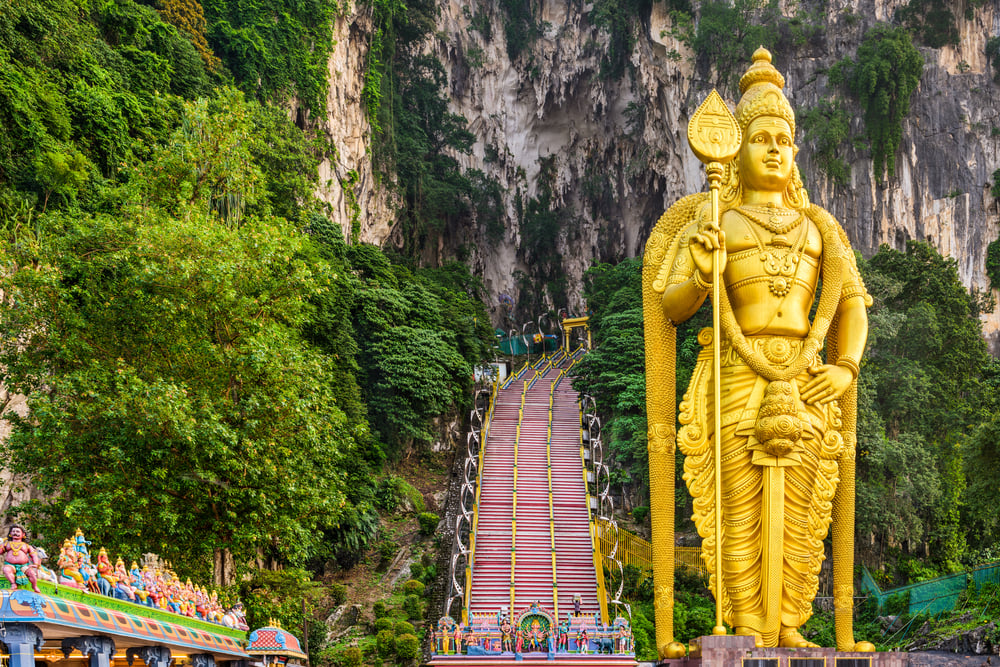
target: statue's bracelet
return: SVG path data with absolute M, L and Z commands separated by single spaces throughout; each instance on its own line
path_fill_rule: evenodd
M 852 358 L 847 356 L 841 356 L 837 361 L 836 365 L 842 367 L 846 368 L 851 372 L 854 379 L 857 379 L 860 370 L 858 362 Z
M 703 291 L 707 291 L 711 288 L 711 284 L 704 281 L 701 276 L 701 272 L 696 268 L 692 276 L 695 287 Z

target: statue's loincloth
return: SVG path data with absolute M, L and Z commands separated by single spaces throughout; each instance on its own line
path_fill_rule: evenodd
M 832 500 L 838 480 L 837 458 L 843 446 L 839 410 L 836 401 L 826 405 L 806 405 L 799 397 L 800 388 L 812 377 L 807 371 L 792 379 L 789 404 L 801 427 L 801 437 L 793 448 L 775 455 L 757 438 L 758 415 L 769 382 L 751 370 L 726 343 L 721 350 L 721 388 L 723 544 L 723 619 L 732 626 L 750 628 L 764 636 L 767 646 L 782 626 L 796 628 L 809 618 L 824 554 L 823 544 L 831 519 Z M 715 551 L 713 401 L 711 329 L 698 336 L 703 346 L 681 407 L 678 446 L 686 456 L 684 477 L 694 501 L 694 521 L 703 540 L 702 554 L 714 581 Z M 802 340 L 775 336 L 748 337 L 752 345 L 777 367 L 793 362 L 802 348 Z

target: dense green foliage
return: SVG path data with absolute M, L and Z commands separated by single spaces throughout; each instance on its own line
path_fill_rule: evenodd
M 850 135 L 850 117 L 842 101 L 824 100 L 814 107 L 798 113 L 799 124 L 805 139 L 815 141 L 815 149 L 812 154 L 818 166 L 830 179 L 836 185 L 845 185 L 849 180 L 850 172 L 847 164 L 841 157 L 844 145 Z
M 465 404 L 473 364 L 481 358 L 491 337 L 477 283 L 461 264 L 418 270 L 394 264 L 376 247 L 349 245 L 313 198 L 319 162 L 329 147 L 288 120 L 286 112 L 268 101 L 295 98 L 321 109 L 334 4 L 273 4 L 256 14 L 224 3 L 206 4 L 209 41 L 197 39 L 205 27 L 195 0 L 168 1 L 160 12 L 128 0 L 83 5 L 68 1 L 22 2 L 4 2 L 0 14 L 0 118 L 8 130 L 0 136 L 0 293 L 0 382 L 28 397 L 29 419 L 15 418 L 4 459 L 47 495 L 16 509 L 37 534 L 60 536 L 81 525 L 93 539 L 128 558 L 152 549 L 203 579 L 215 565 L 222 580 L 266 562 L 281 565 L 351 564 L 378 543 L 380 551 L 398 550 L 390 535 L 379 536 L 378 511 L 392 511 L 400 501 L 400 484 L 378 482 L 383 465 L 435 438 L 437 420 Z M 255 582 L 264 601 L 288 598 L 300 610 L 304 593 L 286 580 Z M 437 131 L 448 115 L 427 116 L 417 107 L 410 122 Z M 422 81 L 440 96 L 441 70 L 431 62 Z M 255 97 L 217 84 L 228 77 Z M 223 58 L 202 52 L 210 42 Z
M 532 11 L 531 0 L 500 0 L 499 4 L 504 14 L 503 23 L 507 50 L 509 58 L 513 61 L 528 49 L 540 33 L 540 28 L 533 15 Z
M 776 0 L 708 0 L 700 4 L 700 13 L 696 31 L 690 44 L 697 56 L 701 68 L 713 67 L 717 75 L 717 85 L 734 94 L 738 91 L 737 82 L 750 60 L 754 50 L 760 46 L 773 49 L 779 36 L 778 25 L 782 14 Z
M 398 216 L 406 256 L 419 256 L 437 252 L 437 239 L 476 221 L 491 238 L 502 233 L 500 194 L 495 183 L 488 182 L 480 171 L 463 172 L 453 154 L 471 151 L 474 136 L 467 130 L 465 118 L 449 111 L 445 88 L 447 77 L 443 66 L 435 55 L 424 53 L 422 45 L 433 30 L 437 9 L 433 0 L 420 0 L 403 5 L 395 0 L 372 0 L 374 28 L 368 58 L 363 95 L 375 133 L 373 153 L 388 182 L 393 179 L 404 204 Z
M 910 0 L 897 11 L 897 17 L 902 23 L 922 44 L 934 48 L 939 48 L 949 45 L 957 45 L 959 41 L 959 33 L 954 14 L 946 0 Z
M 981 297 L 969 294 L 959 282 L 954 260 L 943 258 L 927 244 L 910 243 L 904 253 L 884 247 L 868 262 L 861 262 L 864 279 L 875 302 L 869 312 L 870 335 L 859 387 L 857 541 L 861 559 L 873 567 L 896 567 L 900 582 L 915 575 L 906 560 L 929 549 L 930 557 L 921 567 L 932 574 L 946 572 L 997 540 L 997 522 L 976 507 L 994 507 L 998 500 L 994 482 L 1000 453 L 995 443 L 996 366 L 987 353 L 978 316 L 986 305 Z M 645 393 L 639 260 L 628 260 L 616 266 L 597 264 L 588 271 L 585 295 L 593 312 L 591 322 L 596 348 L 580 363 L 574 389 L 594 395 L 605 423 L 604 434 L 606 457 L 614 461 L 615 483 L 628 484 L 641 496 L 646 493 Z M 711 323 L 707 305 L 678 329 L 677 393 L 685 392 L 698 350 L 697 331 Z M 678 481 L 678 503 L 686 502 L 682 483 Z M 685 512 L 678 512 L 679 526 L 686 522 Z
M 986 45 L 986 54 L 988 62 L 992 63 L 994 70 L 994 80 L 1000 83 L 1000 36 L 995 36 L 988 39 Z
M 857 531 L 875 537 L 879 550 L 902 544 L 913 553 L 921 543 L 929 543 L 934 565 L 944 570 L 955 568 L 970 545 L 979 546 L 989 537 L 971 531 L 961 515 L 965 485 L 976 482 L 985 470 L 963 469 L 962 447 L 967 435 L 996 409 L 993 363 L 987 352 L 978 316 L 984 304 L 966 291 L 959 281 L 955 261 L 941 257 L 931 246 L 910 241 L 904 253 L 884 248 L 868 263 L 863 276 L 876 303 L 870 312 L 869 346 L 859 388 L 859 471 Z
M 844 83 L 863 108 L 867 140 L 871 146 L 875 176 L 880 179 L 886 169 L 890 178 L 895 172 L 895 154 L 902 137 L 902 121 L 908 113 L 911 96 L 918 86 L 923 69 L 923 57 L 913 45 L 909 32 L 902 28 L 896 28 L 881 23 L 867 32 L 854 60 L 847 58 L 838 63 L 830 72 L 831 83 Z
M 991 288 L 1000 288 L 1000 239 L 996 239 L 989 244 L 987 248 L 986 261 L 986 273 L 990 281 Z
M 337 0 L 271 0 L 265 3 L 249 3 L 236 0 L 203 0 L 209 42 L 216 53 L 245 91 L 266 100 L 286 102 L 296 97 L 310 112 L 319 113 L 325 110 L 329 53 L 332 47 L 333 21 L 340 9 Z M 164 0 L 165 7 L 175 3 L 179 0 Z
M 618 79 L 623 76 L 634 46 L 639 23 L 635 18 L 648 16 L 651 6 L 650 0 L 596 0 L 589 16 L 592 23 L 608 33 L 609 42 L 601 60 L 601 78 Z

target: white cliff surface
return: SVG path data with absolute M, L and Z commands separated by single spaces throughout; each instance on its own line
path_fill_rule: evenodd
M 664 3 L 655 3 L 648 19 L 644 17 L 626 74 L 616 81 L 600 77 L 600 61 L 609 37 L 587 20 L 590 4 L 548 0 L 532 5 L 543 34 L 513 63 L 507 55 L 501 7 L 490 0 L 442 0 L 436 33 L 427 48 L 438 55 L 448 73 L 451 110 L 464 116 L 477 140 L 471 155 L 456 155 L 463 167 L 480 169 L 505 190 L 506 232 L 501 242 L 487 242 L 480 229 L 466 228 L 440 243 L 446 248 L 471 248 L 472 270 L 483 278 L 495 315 L 500 316 L 496 297 L 504 291 L 519 299 L 517 272 L 531 273 L 532 256 L 522 248 L 518 204 L 537 194 L 541 160 L 552 161 L 554 206 L 571 211 L 571 222 L 560 230 L 558 243 L 571 309 L 581 310 L 582 273 L 594 260 L 613 261 L 640 255 L 650 228 L 663 210 L 682 195 L 705 188 L 702 167 L 687 148 L 686 127 L 691 114 L 709 90 L 684 46 L 670 36 L 671 21 Z M 1000 166 L 1000 95 L 985 56 L 985 40 L 1000 32 L 1000 6 L 986 2 L 968 21 L 958 12 L 959 46 L 921 50 L 927 64 L 903 128 L 894 177 L 883 181 L 873 176 L 870 151 L 847 146 L 843 155 L 851 170 L 848 186 L 833 185 L 810 158 L 811 145 L 800 136 L 799 163 L 812 200 L 827 208 L 842 222 L 856 248 L 869 257 L 884 243 L 901 250 L 909 239 L 928 241 L 956 261 L 961 279 L 969 289 L 988 291 L 985 263 L 986 246 L 999 235 L 1000 212 L 989 192 L 992 172 Z M 341 155 L 340 178 L 351 167 L 363 174 L 362 239 L 384 244 L 391 230 L 391 206 L 378 194 L 363 145 L 370 133 L 360 110 L 360 71 L 363 67 L 364 19 L 355 17 L 338 23 L 338 48 L 331 61 L 330 129 Z M 788 97 L 798 110 L 808 109 L 831 95 L 825 71 L 843 57 L 852 56 L 874 20 L 889 21 L 902 0 L 830 0 L 825 6 L 825 24 L 816 38 L 775 53 L 775 64 L 786 74 Z M 983 317 L 987 336 L 1000 345 L 1000 308 Z M 473 26 L 472 16 L 481 13 L 490 19 L 493 39 L 487 41 Z M 851 125 L 854 135 L 863 134 L 860 112 Z M 338 201 L 335 186 L 329 200 Z
M 317 195 L 331 206 L 333 219 L 340 223 L 345 239 L 352 240 L 352 227 L 358 231 L 357 240 L 380 245 L 390 233 L 395 216 L 392 197 L 374 168 L 371 156 L 372 129 L 366 113 L 362 95 L 371 27 L 371 11 L 348 0 L 347 5 L 334 24 L 334 47 L 328 62 L 329 84 L 326 116 L 316 120 L 319 130 L 325 133 L 335 149 L 335 154 L 324 159 L 319 168 L 319 183 Z

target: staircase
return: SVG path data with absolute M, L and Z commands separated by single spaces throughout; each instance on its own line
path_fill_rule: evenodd
M 525 370 L 497 392 L 485 444 L 474 535 L 474 555 L 469 606 L 469 614 L 494 614 L 506 607 L 515 611 L 536 602 L 564 619 L 573 609 L 573 597 L 580 595 L 582 612 L 602 619 L 586 489 L 580 446 L 580 413 L 576 395 L 563 373 L 573 360 L 557 356 L 558 361 L 544 361 Z

